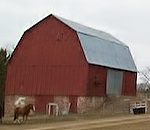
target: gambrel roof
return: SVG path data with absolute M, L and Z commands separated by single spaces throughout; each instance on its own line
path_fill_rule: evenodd
M 76 31 L 79 39 L 85 56 L 88 63 L 91 64 L 99 65 L 111 68 L 125 70 L 130 71 L 137 72 L 137 69 L 131 54 L 129 48 L 129 47 L 119 40 L 111 35 L 105 32 L 88 27 L 83 25 L 66 19 L 58 16 L 54 15 L 51 14 L 27 30 L 26 29 L 26 33 L 28 31 L 39 23 L 46 19 L 50 16 L 54 16 L 55 18 L 59 20 L 63 23 L 68 26 L 75 31 Z
M 79 38 L 86 58 L 88 62 L 88 63 L 98 65 L 100 65 L 112 68 L 118 69 L 131 71 L 136 72 L 137 70 L 136 66 L 133 59 L 128 46 L 111 35 L 102 31 L 97 30 L 80 24 L 63 18 L 58 16 L 53 16 L 55 17 L 65 24 L 69 26 L 71 28 L 76 31 Z

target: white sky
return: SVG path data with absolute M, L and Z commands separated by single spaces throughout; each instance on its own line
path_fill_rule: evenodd
M 105 31 L 111 34 L 129 46 L 134 59 L 138 69 L 140 70 L 145 67 L 150 66 L 150 57 L 149 53 L 150 45 L 150 0 L 88 0 L 46 0 L 0 0 L 0 47 L 14 48 L 24 31 L 37 22 L 42 19 L 46 16 L 52 13 L 60 16 L 80 23 L 100 30 Z

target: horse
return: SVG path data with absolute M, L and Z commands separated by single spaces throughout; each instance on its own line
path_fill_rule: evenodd
M 34 113 L 35 111 L 35 106 L 32 104 L 27 104 L 29 105 L 25 105 L 25 106 L 21 108 L 22 107 L 16 107 L 14 111 L 14 124 L 17 119 L 18 123 L 20 123 L 19 118 L 18 120 L 19 116 L 21 116 L 23 117 L 23 121 L 24 121 L 24 117 L 26 117 L 26 121 L 30 112 L 31 109 Z

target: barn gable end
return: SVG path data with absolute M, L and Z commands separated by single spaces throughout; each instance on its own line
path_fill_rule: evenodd
M 6 93 L 11 95 L 17 93 L 17 94 L 36 95 L 86 95 L 86 88 L 85 83 L 86 85 L 87 69 L 87 63 L 85 59 L 84 55 L 77 36 L 75 32 L 67 26 L 54 17 L 50 15 L 48 18 L 38 24 L 27 31 L 25 33 L 18 45 L 9 64 L 8 69 L 7 79 L 6 86 Z M 15 72 L 15 77 L 13 76 Z

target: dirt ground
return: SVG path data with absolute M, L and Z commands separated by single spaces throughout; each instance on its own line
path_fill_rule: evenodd
M 30 120 L 21 124 L 13 124 L 12 122 L 12 118 L 6 119 L 4 121 L 2 125 L 0 125 L 0 130 L 150 130 L 150 114 L 134 115 L 116 115 L 100 116 L 96 114 L 90 115 L 86 114 L 88 115 L 71 115 L 63 117 L 54 117 L 42 116 L 30 117 Z

